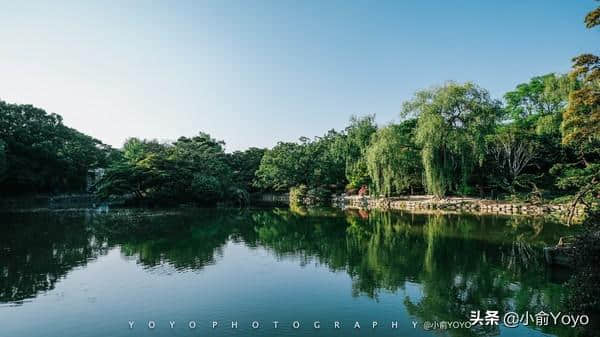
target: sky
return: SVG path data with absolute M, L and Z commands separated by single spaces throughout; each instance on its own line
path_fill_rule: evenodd
M 598 4 L 592 0 L 452 1 L 302 1 L 274 0 L 226 1 L 24 1 L 0 0 L 0 99 L 9 103 L 30 104 L 63 116 L 64 123 L 115 147 L 120 147 L 127 137 L 154 138 L 165 141 L 194 135 L 201 131 L 226 142 L 227 151 L 242 150 L 252 146 L 272 147 L 279 141 L 294 141 L 303 136 L 312 137 L 321 135 L 331 128 L 344 129 L 351 115 L 375 114 L 379 125 L 399 120 L 402 103 L 411 98 L 415 91 L 452 80 L 460 82 L 471 81 L 487 89 L 495 99 L 533 76 L 569 70 L 571 58 L 583 52 L 600 52 L 600 33 L 583 27 L 583 17 Z

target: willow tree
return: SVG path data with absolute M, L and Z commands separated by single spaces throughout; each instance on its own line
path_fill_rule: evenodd
M 422 169 L 419 150 L 414 141 L 414 133 L 416 125 L 416 120 L 412 119 L 404 122 L 398 125 L 392 124 L 385 127 L 377 131 L 372 138 L 371 143 L 366 152 L 366 159 L 368 171 L 374 192 L 381 195 L 388 196 L 397 193 L 401 193 L 409 191 L 412 194 L 415 188 L 420 188 L 422 184 L 422 179 L 421 175 Z
M 427 191 L 438 197 L 443 197 L 449 193 L 468 194 L 473 191 L 470 180 L 474 167 L 482 165 L 486 152 L 485 137 L 492 132 L 501 111 L 499 102 L 492 99 L 487 91 L 471 83 L 460 84 L 453 82 L 449 82 L 441 86 L 417 92 L 412 100 L 405 103 L 403 107 L 403 116 L 417 116 L 416 143 L 422 148 L 421 154 L 424 171 L 424 178 Z
M 375 115 L 368 115 L 361 117 L 351 116 L 350 124 L 345 130 L 345 136 L 341 151 L 343 152 L 346 159 L 346 178 L 351 188 L 357 188 L 370 183 L 365 154 L 370 142 L 372 136 L 377 130 L 377 126 L 375 122 Z

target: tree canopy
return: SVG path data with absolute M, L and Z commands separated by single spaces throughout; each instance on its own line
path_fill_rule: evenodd
M 92 168 L 105 166 L 112 149 L 98 140 L 86 135 L 63 124 L 61 116 L 47 113 L 43 110 L 30 105 L 10 104 L 0 100 L 0 189 L 8 194 L 79 191 L 85 188 L 87 171 Z
M 194 202 L 202 204 L 213 204 L 219 201 L 229 200 L 242 203 L 247 201 L 249 192 L 247 188 L 252 185 L 248 178 L 247 165 L 252 170 L 257 164 L 257 156 L 261 156 L 261 149 L 254 149 L 229 155 L 224 152 L 223 143 L 212 138 L 208 134 L 200 132 L 199 135 L 191 138 L 183 137 L 172 143 L 160 143 L 154 140 L 142 140 L 135 138 L 128 139 L 123 147 L 122 157 L 107 168 L 105 175 L 98 185 L 98 193 L 105 198 L 115 195 L 131 194 L 139 200 L 149 202 L 160 202 L 164 204 L 183 202 Z M 248 158 L 247 164 L 241 161 Z
M 352 116 L 350 120 L 350 124 L 345 130 L 346 138 L 342 146 L 346 161 L 346 178 L 351 188 L 357 188 L 370 183 L 370 178 L 368 172 L 366 158 L 366 152 L 371 140 L 372 135 L 378 130 L 375 121 L 375 115 L 367 115 L 362 117 Z
M 428 191 L 438 197 L 442 197 L 449 193 L 467 194 L 472 193 L 473 187 L 470 179 L 472 171 L 475 166 L 481 166 L 485 157 L 485 137 L 493 132 L 495 124 L 501 116 L 500 103 L 490 98 L 489 93 L 485 90 L 471 83 L 459 84 L 451 81 L 442 86 L 417 92 L 412 100 L 405 103 L 403 107 L 403 115 L 408 116 L 413 116 L 417 117 L 416 144 L 422 148 L 421 152 L 425 178 L 425 184 Z
M 573 59 L 573 70 L 568 74 L 551 73 L 533 77 L 503 95 L 504 102 L 491 98 L 487 90 L 473 83 L 449 82 L 416 92 L 413 98 L 402 105 L 402 122 L 378 127 L 374 115 L 352 116 L 347 126 L 339 131 L 331 130 L 321 136 L 312 138 L 303 137 L 295 142 L 280 142 L 271 149 L 250 148 L 244 151 L 225 153 L 225 143 L 201 131 L 195 137 L 181 137 L 171 142 L 132 138 L 128 139 L 121 149 L 114 149 L 91 137 L 64 125 L 61 117 L 30 105 L 9 104 L 0 100 L 0 188 L 4 195 L 23 193 L 59 193 L 85 190 L 87 171 L 104 167 L 106 175 L 93 187 L 100 197 L 124 196 L 150 203 L 187 203 L 212 204 L 225 201 L 246 202 L 251 193 L 294 191 L 298 197 L 336 193 L 369 193 L 386 196 L 427 192 L 441 198 L 450 195 L 475 195 L 493 197 L 561 197 L 569 195 L 589 206 L 600 192 L 600 57 L 585 53 Z M 589 28 L 597 27 L 600 9 L 595 9 L 586 16 L 585 25 Z
M 397 125 L 391 124 L 378 130 L 372 137 L 371 143 L 366 152 L 366 160 L 369 175 L 372 181 L 373 191 L 377 194 L 388 196 L 395 194 L 409 193 L 413 194 L 415 189 L 421 189 L 422 185 L 422 167 L 419 148 L 415 143 L 414 137 L 416 126 L 416 120 L 412 119 Z
M 345 136 L 331 129 L 326 135 L 310 140 L 306 138 L 301 138 L 299 143 L 285 142 L 278 143 L 275 147 L 264 154 L 256 174 L 258 187 L 280 191 L 287 191 L 292 187 L 302 185 L 317 187 L 326 187 L 335 189 L 344 185 L 344 159 L 339 149 L 339 143 L 344 141 Z
M 567 76 L 551 73 L 541 76 L 533 77 L 528 83 L 524 83 L 517 85 L 516 89 L 505 94 L 504 96 L 506 103 L 506 109 L 510 116 L 514 119 L 526 118 L 533 115 L 551 115 L 562 111 L 565 105 L 571 84 Z
M 573 207 L 578 203 L 583 203 L 590 212 L 596 214 L 597 218 L 600 211 L 597 201 L 600 196 L 600 57 L 592 54 L 583 54 L 573 58 L 572 70 L 568 76 L 576 83 L 575 88 L 570 91 L 567 108 L 563 111 L 563 121 L 561 127 L 563 145 L 572 148 L 575 152 L 576 160 L 570 163 L 558 164 L 554 167 L 555 173 L 560 174 L 561 178 L 558 182 L 560 187 L 577 191 L 573 203 Z M 585 24 L 587 28 L 593 28 L 599 25 L 600 7 L 598 7 L 585 17 Z

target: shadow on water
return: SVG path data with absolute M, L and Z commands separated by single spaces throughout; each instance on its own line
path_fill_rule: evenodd
M 411 284 L 419 284 L 422 294 L 420 298 L 404 298 L 404 304 L 409 314 L 423 321 L 465 321 L 471 310 L 492 310 L 525 312 L 558 311 L 565 293 L 561 284 L 569 271 L 547 268 L 543 263 L 542 247 L 554 243 L 568 230 L 560 224 L 535 218 L 461 215 L 420 215 L 397 212 L 285 209 L 155 211 L 121 210 L 107 212 L 63 212 L 4 214 L 0 229 L 0 303 L 22 305 L 25 301 L 51 289 L 73 269 L 99 257 L 117 246 L 125 258 L 134 260 L 149 271 L 201 272 L 206 265 L 216 264 L 227 242 L 241 242 L 250 248 L 263 247 L 280 259 L 293 258 L 302 264 L 317 263 L 335 271 L 345 271 L 352 280 L 352 296 L 368 296 L 376 301 L 383 292 L 396 292 Z M 475 329 L 450 331 L 457 335 L 498 335 L 498 326 L 483 326 Z M 573 335 L 576 331 L 548 325 L 542 331 L 560 335 Z

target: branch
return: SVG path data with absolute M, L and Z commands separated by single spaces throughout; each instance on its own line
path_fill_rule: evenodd
M 569 214 L 567 224 L 569 227 L 572 223 L 572 219 L 575 213 L 576 207 L 579 202 L 584 203 L 584 206 L 588 204 L 583 201 L 583 197 L 599 183 L 596 178 L 595 176 L 590 183 L 589 183 L 585 186 L 577 193 L 575 198 L 569 208 Z

